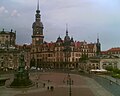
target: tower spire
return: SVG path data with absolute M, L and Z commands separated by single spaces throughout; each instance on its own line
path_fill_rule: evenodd
M 39 10 L 39 0 L 38 0 L 37 5 L 37 10 Z
M 66 36 L 68 36 L 68 24 L 66 24 Z
M 41 16 L 39 7 L 39 0 L 35 0 L 38 1 L 36 4 L 36 9 L 37 7 L 35 17 L 35 21 L 32 26 L 33 29 L 32 42 L 33 40 L 32 44 L 35 45 L 43 44 L 44 35 L 43 34 L 43 25 L 41 21 Z
M 99 34 L 97 34 L 97 44 L 96 42 L 97 49 L 96 53 L 97 51 L 97 55 L 100 55 L 101 51 L 101 45 L 99 39 Z
M 97 43 L 99 43 L 99 33 L 97 33 Z
M 39 0 L 38 0 L 37 4 L 37 8 L 36 13 L 39 14 L 40 13 L 39 6 Z

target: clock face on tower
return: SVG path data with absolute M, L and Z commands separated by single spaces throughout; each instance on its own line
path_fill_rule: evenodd
M 36 38 L 37 41 L 39 41 L 39 38 Z
M 43 34 L 43 28 L 44 28 L 42 23 L 41 20 L 41 16 L 39 8 L 39 1 L 37 7 L 37 8 L 35 16 L 35 20 L 32 26 L 33 30 L 32 40 L 32 44 L 35 45 L 42 44 L 43 42 L 44 37 Z
M 37 33 L 38 34 L 39 34 L 38 30 Z

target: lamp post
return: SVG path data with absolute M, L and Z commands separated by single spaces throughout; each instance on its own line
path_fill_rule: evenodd
M 73 96 L 72 95 L 71 85 L 73 84 L 73 80 L 71 79 L 70 74 L 68 74 L 68 78 L 69 90 L 69 96 Z
M 6 60 L 5 71 L 7 71 L 7 69 L 9 65 L 8 66 L 9 61 L 8 57 L 9 55 L 9 51 L 8 53 L 9 49 L 9 44 L 8 46 L 9 42 L 7 39 L 6 44 Z

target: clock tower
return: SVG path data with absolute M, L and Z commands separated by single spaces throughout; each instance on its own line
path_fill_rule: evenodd
M 32 38 L 32 45 L 38 45 L 43 44 L 43 38 L 44 40 L 43 31 L 43 27 L 44 29 L 42 22 L 41 21 L 41 17 L 39 7 L 39 0 L 38 1 L 37 8 L 35 16 L 35 21 L 32 26 L 33 31 Z

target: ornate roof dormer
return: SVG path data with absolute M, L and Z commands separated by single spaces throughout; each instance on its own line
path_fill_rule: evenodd
M 62 42 L 62 40 L 60 36 L 58 37 L 56 42 Z
M 73 38 L 72 36 L 70 41 L 73 42 L 74 42 Z

